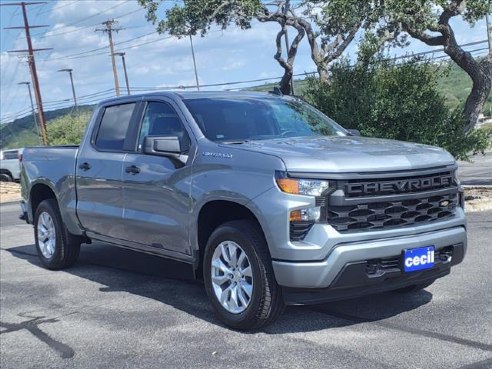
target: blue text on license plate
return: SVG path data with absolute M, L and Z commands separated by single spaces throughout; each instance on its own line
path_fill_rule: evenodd
M 434 256 L 435 246 L 427 246 L 425 247 L 416 248 L 404 250 L 403 257 L 403 264 L 405 272 L 409 272 L 427 269 L 434 267 Z

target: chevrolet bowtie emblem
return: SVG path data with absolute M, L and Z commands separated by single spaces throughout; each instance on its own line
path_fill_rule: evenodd
M 450 203 L 450 201 L 446 200 L 444 200 L 439 203 L 440 207 L 447 207 Z

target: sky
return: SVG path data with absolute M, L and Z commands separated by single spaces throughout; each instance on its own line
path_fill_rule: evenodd
M 79 104 L 93 104 L 103 99 L 115 96 L 113 76 L 107 34 L 94 31 L 103 27 L 101 23 L 109 19 L 118 20 L 121 30 L 114 34 L 115 52 L 125 52 L 129 83 L 133 94 L 158 88 L 165 89 L 181 86 L 195 86 L 195 79 L 189 38 L 180 39 L 164 34 L 156 34 L 154 26 L 145 19 L 145 10 L 135 0 L 48 0 L 43 4 L 28 6 L 28 17 L 30 25 L 49 25 L 44 28 L 33 28 L 31 32 L 34 48 L 53 48 L 35 53 L 40 86 L 45 111 L 74 105 L 68 72 L 57 72 L 65 68 L 73 69 L 74 84 Z M 196 36 L 193 40 L 200 85 L 214 84 L 272 78 L 268 81 L 225 85 L 202 88 L 210 90 L 234 89 L 276 81 L 283 71 L 273 57 L 275 50 L 274 40 L 279 28 L 277 23 L 256 23 L 250 30 L 242 30 L 232 27 L 225 30 L 213 29 L 204 37 Z M 27 48 L 24 30 L 3 28 L 24 25 L 20 6 L 1 6 L 0 91 L 0 122 L 5 123 L 31 113 L 27 87 L 17 83 L 31 80 L 25 56 L 7 51 Z M 480 21 L 473 28 L 458 19 L 452 21 L 459 44 L 485 40 L 487 38 L 485 21 Z M 315 70 L 305 38 L 300 46 L 294 68 L 295 73 L 311 72 Z M 439 49 L 429 47 L 418 41 L 413 41 L 409 47 L 390 51 L 396 55 L 401 55 Z M 116 57 L 121 93 L 126 94 L 125 83 L 121 58 Z M 356 55 L 356 42 L 344 52 L 349 57 Z M 166 1 L 159 11 L 160 15 L 174 2 Z M 471 50 L 487 47 L 486 42 L 468 47 Z M 0 0 L 0 4 L 12 3 L 12 0 Z M 444 55 L 436 52 L 435 56 Z M 487 51 L 477 51 L 483 54 Z

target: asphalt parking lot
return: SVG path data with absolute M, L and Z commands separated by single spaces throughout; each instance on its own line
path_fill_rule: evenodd
M 0 368 L 9 368 L 320 368 L 410 368 L 483 369 L 492 367 L 492 211 L 469 214 L 469 248 L 465 261 L 454 269 L 451 275 L 440 280 L 424 291 L 406 295 L 391 293 L 310 307 L 289 307 L 277 323 L 257 333 L 240 333 L 224 328 L 214 316 L 202 286 L 186 278 L 190 272 L 179 264 L 98 243 L 83 247 L 79 262 L 70 270 L 55 272 L 41 268 L 34 250 L 32 228 L 17 219 L 18 209 L 16 204 L 0 205 L 1 224 L 0 243 L 0 307 Z

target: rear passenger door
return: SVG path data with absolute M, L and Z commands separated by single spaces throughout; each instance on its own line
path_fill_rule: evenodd
M 135 151 L 126 155 L 123 171 L 124 223 L 126 234 L 126 240 L 142 245 L 145 249 L 164 254 L 179 253 L 185 258 L 190 254 L 189 232 L 190 212 L 190 194 L 191 178 L 190 155 L 185 155 L 180 159 L 144 154 L 143 149 L 144 141 L 146 136 L 178 136 L 183 144 L 189 148 L 190 142 L 190 136 L 183 123 L 182 117 L 170 101 L 148 101 L 143 108 L 143 115 Z
M 94 127 L 92 136 L 87 138 L 80 149 L 77 161 L 76 175 L 77 193 L 77 213 L 82 226 L 88 231 L 104 236 L 119 239 L 124 238 L 122 182 L 122 173 L 123 163 L 126 155 L 131 149 L 135 138 L 132 129 L 137 103 L 130 102 L 106 107 L 101 110 Z

